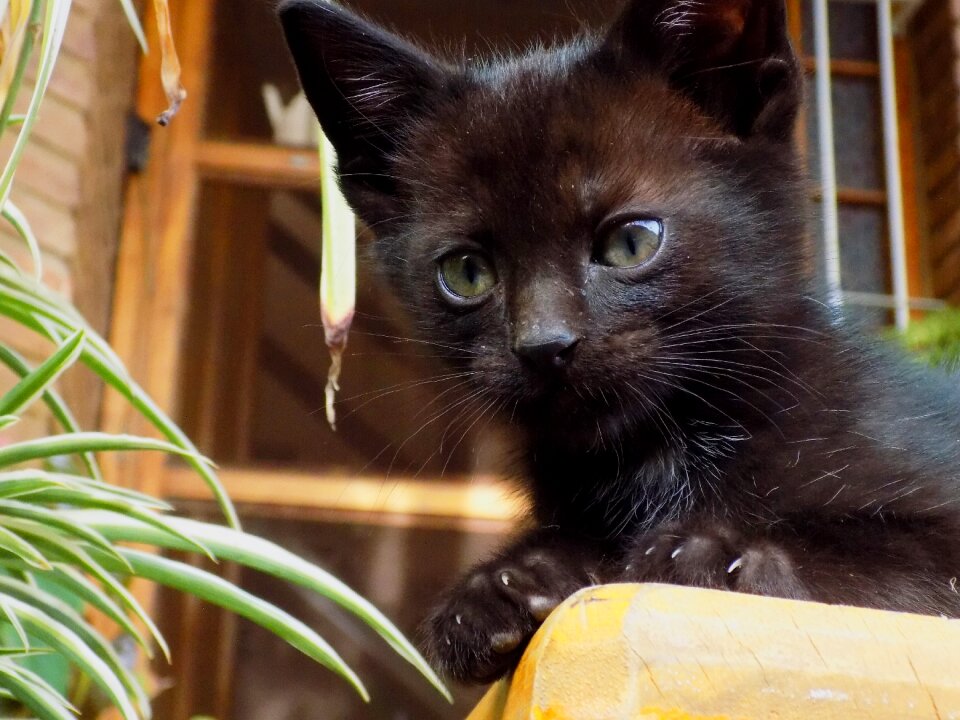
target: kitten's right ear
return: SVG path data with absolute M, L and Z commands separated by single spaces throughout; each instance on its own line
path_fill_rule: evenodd
M 386 208 L 381 207 L 394 191 L 394 183 L 389 176 L 391 158 L 408 124 L 429 108 L 445 87 L 448 71 L 429 56 L 398 37 L 325 0 L 283 0 L 278 7 L 278 13 L 305 93 L 319 120 L 324 132 L 337 151 L 341 182 L 351 201 L 368 224 L 379 221 Z
M 802 71 L 791 46 L 784 0 L 627 0 L 623 13 L 613 26 L 603 46 L 622 63 L 639 64 L 664 72 L 673 87 L 685 94 L 728 130 L 742 137 L 761 136 L 789 142 L 802 96 Z

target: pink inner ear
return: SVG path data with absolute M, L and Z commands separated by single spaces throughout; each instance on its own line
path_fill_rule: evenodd
M 715 17 L 718 25 L 722 26 L 722 33 L 731 39 L 740 37 L 744 31 L 746 22 L 747 7 L 749 3 L 742 0 L 734 0 L 730 2 L 718 3 L 718 6 Z
M 751 21 L 763 20 L 763 16 L 750 18 L 751 9 L 756 13 L 764 13 L 764 8 L 755 6 L 757 0 L 710 0 L 707 8 L 691 11 L 700 13 L 701 33 L 706 37 L 702 38 L 713 45 L 705 54 L 712 58 L 720 58 L 728 54 L 750 29 Z

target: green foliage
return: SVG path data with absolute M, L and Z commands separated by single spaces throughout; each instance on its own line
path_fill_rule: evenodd
M 929 364 L 951 371 L 960 370 L 960 309 L 949 308 L 929 313 L 925 317 L 912 321 L 906 330 L 901 332 L 893 332 L 892 338 Z
M 67 668 L 101 692 L 126 720 L 150 717 L 150 700 L 140 681 L 112 644 L 87 621 L 85 610 L 92 607 L 110 618 L 150 656 L 156 647 L 167 657 L 168 649 L 155 625 L 126 586 L 129 578 L 144 577 L 194 595 L 256 621 L 350 683 L 366 699 L 363 683 L 330 645 L 295 617 L 219 577 L 184 563 L 123 545 L 129 542 L 204 553 L 266 572 L 331 598 L 373 628 L 392 649 L 416 667 L 440 693 L 450 696 L 419 654 L 381 613 L 330 574 L 269 542 L 241 533 L 235 512 L 210 463 L 133 380 L 109 346 L 66 301 L 40 283 L 40 250 L 26 217 L 8 200 L 16 169 L 58 55 L 71 5 L 70 0 L 10 0 L 0 3 L 0 19 L 6 41 L 0 69 L 0 126 L 17 135 L 9 156 L 0 171 L 0 206 L 3 216 L 29 249 L 33 264 L 28 273 L 9 257 L 0 255 L 0 313 L 51 342 L 50 356 L 36 367 L 0 342 L 0 359 L 20 380 L 0 398 L 0 431 L 11 429 L 32 406 L 42 403 L 62 431 L 58 434 L 0 445 L 0 703 L 15 703 L 42 720 L 74 718 L 76 710 L 67 699 Z M 175 518 L 163 501 L 104 482 L 97 463 L 96 452 L 157 451 L 181 457 L 208 484 L 232 528 Z M 83 431 L 53 385 L 62 373 L 81 363 L 142 414 L 164 439 Z M 34 49 L 38 49 L 36 80 L 25 116 L 13 117 L 11 108 Z M 145 42 L 130 0 L 120 0 L 141 42 Z

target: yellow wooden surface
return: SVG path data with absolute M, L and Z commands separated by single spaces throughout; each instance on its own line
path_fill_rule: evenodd
M 571 597 L 549 617 L 531 643 L 512 680 L 495 684 L 467 720 L 915 720 L 960 720 L 960 621 L 672 586 L 620 584 L 588 588 Z

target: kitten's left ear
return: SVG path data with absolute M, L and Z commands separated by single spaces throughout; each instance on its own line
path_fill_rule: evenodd
M 741 137 L 762 136 L 784 141 L 790 139 L 802 95 L 802 74 L 790 43 L 784 0 L 630 0 L 620 18 L 610 30 L 604 48 L 614 52 L 620 61 L 651 66 L 666 73 L 672 85 L 690 97 L 729 131 Z

